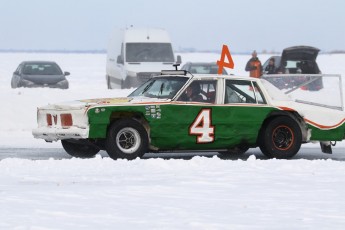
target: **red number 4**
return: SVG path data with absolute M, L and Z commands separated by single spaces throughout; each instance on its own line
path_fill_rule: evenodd
M 224 66 L 225 67 L 233 69 L 234 67 L 234 63 L 232 57 L 228 48 L 227 45 L 223 45 L 222 49 L 221 56 L 220 60 L 217 61 L 218 69 L 218 74 L 222 74 L 223 70 Z M 228 62 L 225 62 L 225 58 L 229 59 L 228 60 Z

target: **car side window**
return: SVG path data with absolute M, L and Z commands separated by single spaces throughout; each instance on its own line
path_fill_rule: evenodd
M 21 71 L 21 69 L 23 65 L 19 65 L 16 70 L 15 72 L 20 73 Z
M 217 81 L 215 80 L 211 80 L 209 81 L 201 81 L 201 92 L 205 100 L 205 102 L 210 103 L 215 103 L 216 97 L 216 93 Z
M 265 104 L 267 103 L 263 94 L 260 88 L 256 82 L 253 82 L 254 87 L 255 91 L 255 96 L 258 104 Z
M 256 99 L 255 92 L 251 83 L 251 81 L 239 80 L 226 80 L 225 95 L 224 103 L 226 104 L 237 103 L 256 103 Z
M 217 81 L 215 80 L 194 80 L 194 81 L 189 84 L 189 85 L 181 95 L 178 99 L 177 101 L 187 101 L 198 102 L 211 103 L 215 103 L 217 89 L 216 91 L 217 85 Z

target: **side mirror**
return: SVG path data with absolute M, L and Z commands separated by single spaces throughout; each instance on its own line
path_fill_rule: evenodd
M 66 76 L 69 76 L 70 74 L 70 72 L 64 72 L 65 77 Z
M 182 63 L 182 59 L 180 55 L 177 55 L 177 59 L 176 63 L 181 64 Z
M 117 63 L 120 64 L 124 64 L 124 61 L 121 55 L 120 54 L 117 58 Z
M 14 72 L 13 73 L 13 74 L 18 75 L 20 74 L 18 73 L 20 72 L 16 71 Z

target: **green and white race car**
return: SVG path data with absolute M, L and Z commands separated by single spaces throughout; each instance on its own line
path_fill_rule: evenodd
M 338 108 L 322 106 L 316 104 L 293 100 L 265 80 L 261 79 L 223 75 L 191 75 L 184 71 L 162 71 L 162 75 L 154 77 L 139 87 L 126 98 L 110 98 L 82 100 L 69 103 L 50 105 L 38 108 L 38 128 L 33 130 L 34 137 L 43 139 L 49 142 L 61 140 L 63 148 L 72 156 L 85 158 L 92 157 L 101 150 L 106 150 L 110 157 L 114 159 L 122 158 L 131 159 L 142 157 L 146 152 L 180 151 L 217 151 L 224 155 L 246 152 L 249 148 L 260 147 L 261 151 L 269 158 L 291 158 L 299 151 L 301 144 L 311 142 L 320 142 L 322 151 L 330 154 L 332 142 L 341 141 L 345 138 L 345 114 L 342 107 Z

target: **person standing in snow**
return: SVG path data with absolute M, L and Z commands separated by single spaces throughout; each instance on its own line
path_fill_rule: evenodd
M 250 73 L 250 77 L 260 78 L 262 74 L 262 66 L 260 60 L 258 59 L 256 51 L 254 50 L 252 54 L 252 58 L 247 62 L 245 69 L 245 71 L 249 71 Z

